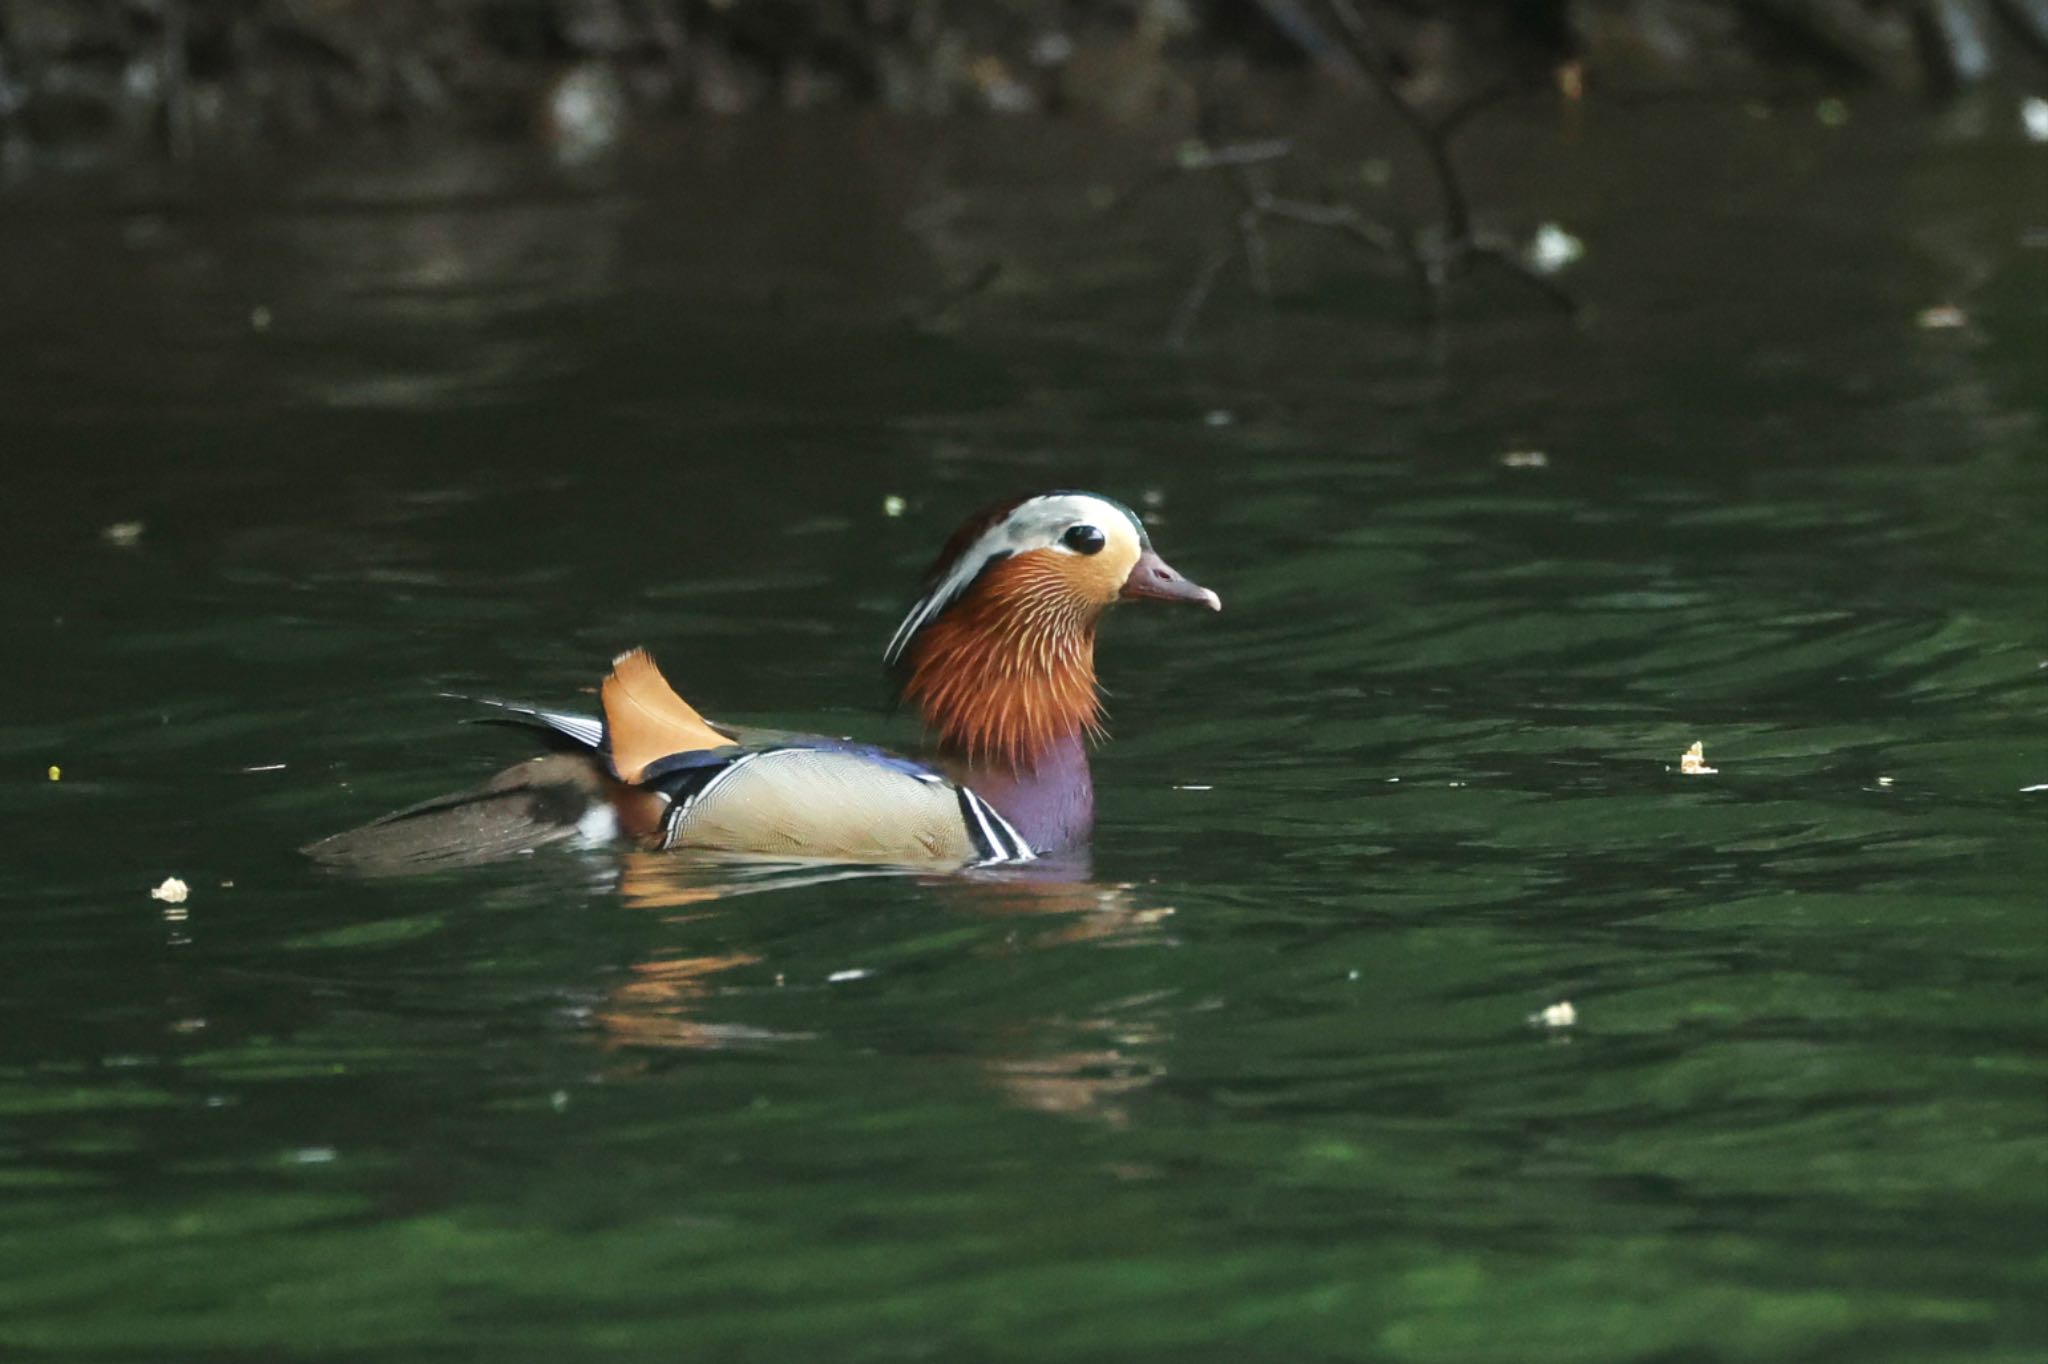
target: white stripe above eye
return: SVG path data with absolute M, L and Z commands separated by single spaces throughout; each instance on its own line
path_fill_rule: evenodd
M 1085 493 L 1061 492 L 1026 499 L 988 529 L 961 553 L 931 590 L 913 605 L 885 647 L 884 662 L 893 665 L 900 659 L 915 635 L 962 595 L 994 557 L 1050 548 L 1072 554 L 1061 542 L 1061 536 L 1076 523 L 1094 524 L 1113 540 L 1121 536 L 1135 537 L 1131 559 L 1146 546 L 1146 534 L 1132 512 L 1113 501 Z

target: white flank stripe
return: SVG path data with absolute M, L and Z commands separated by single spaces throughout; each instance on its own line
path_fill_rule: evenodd
M 970 789 L 962 788 L 970 810 L 974 815 L 988 844 L 994 851 L 991 862 L 1019 862 L 1035 860 L 1036 855 L 1011 824 L 995 809 Z
M 982 841 L 990 850 L 989 861 L 1005 861 L 1005 849 L 988 822 L 981 800 L 971 791 L 963 789 L 966 807 L 978 827 Z

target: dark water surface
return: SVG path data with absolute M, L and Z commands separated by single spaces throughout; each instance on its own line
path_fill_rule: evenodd
M 419 147 L 221 184 L 20 185 L 0 201 L 0 435 L 11 514 L 0 550 L 0 813 L 0 1355 L 29 1359 L 1350 1359 L 1400 1361 L 2039 1360 L 2048 1356 L 2048 843 L 2048 552 L 2048 151 L 1911 112 L 1860 111 L 1847 128 L 1701 108 L 1566 129 L 1510 116 L 1474 149 L 1477 186 L 1506 223 L 1558 218 L 1587 240 L 1582 327 L 1482 283 L 1439 339 L 1414 327 L 1407 286 L 1311 240 L 1277 239 L 1282 298 L 1268 311 L 1228 283 L 1183 356 L 1157 342 L 1220 217 L 1198 186 L 1104 220 L 1089 207 L 1147 152 L 1035 127 L 706 126 L 607 171 Z M 1094 487 L 1148 508 L 1165 554 L 1225 597 L 1225 614 L 1129 609 L 1110 621 L 1102 655 L 1119 737 L 1098 758 L 1103 820 L 1086 880 L 745 877 L 590 850 L 406 882 L 331 878 L 293 854 L 301 841 L 488 774 L 523 751 L 437 691 L 576 701 L 615 650 L 641 641 L 712 715 L 913 740 L 878 708 L 877 658 L 914 573 L 963 511 L 1021 487 Z M 173 873 L 193 887 L 182 918 L 148 892 Z M 1546 1032 L 1528 1016 L 1567 999 L 1578 1025 Z M 1938 303 L 1966 310 L 1960 329 L 1915 326 Z M 1719 775 L 1675 770 L 1696 739 Z M 989 289 L 945 303 L 994 261 Z

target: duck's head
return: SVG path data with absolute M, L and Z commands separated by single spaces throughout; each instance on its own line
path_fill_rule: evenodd
M 1060 490 L 997 506 L 970 518 L 949 540 L 923 580 L 922 591 L 888 645 L 884 658 L 901 676 L 904 697 L 916 705 L 943 747 L 969 758 L 1027 768 L 1051 744 L 1085 731 L 1099 734 L 1099 698 L 1092 664 L 1095 625 L 1104 610 L 1122 600 L 1145 599 L 1198 603 L 1220 611 L 1220 598 L 1173 570 L 1153 549 L 1144 525 L 1127 506 L 1098 494 Z

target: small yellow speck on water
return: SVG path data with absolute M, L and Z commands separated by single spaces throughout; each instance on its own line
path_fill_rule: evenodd
M 1683 775 L 1710 775 L 1718 773 L 1718 769 L 1707 765 L 1704 758 L 1703 742 L 1696 741 L 1681 757 L 1680 770 Z
M 897 518 L 903 515 L 907 507 L 906 501 L 901 495 L 891 494 L 884 497 L 882 504 L 882 509 L 885 516 L 892 518 Z
M 181 879 L 174 876 L 167 878 L 159 885 L 151 890 L 151 898 L 171 904 L 182 904 L 189 896 L 189 886 Z
M 57 765 L 53 764 L 48 767 L 48 780 L 52 782 L 57 782 L 61 780 L 62 773 L 61 768 Z

